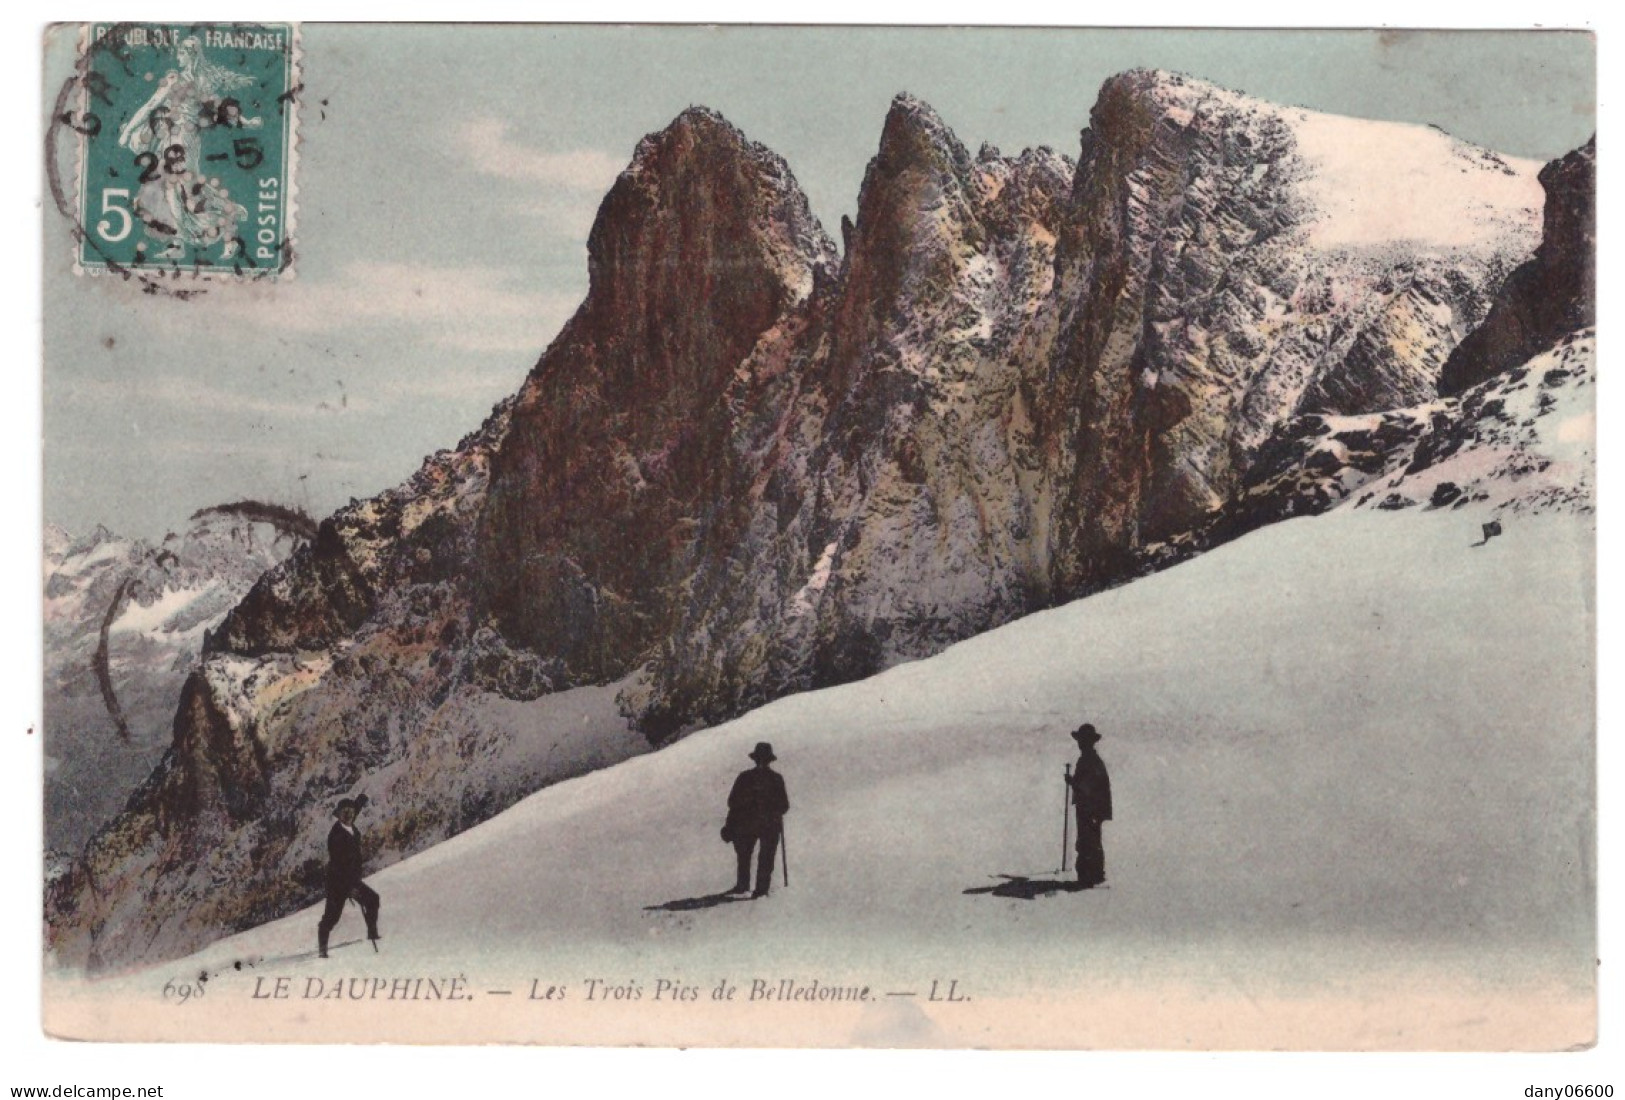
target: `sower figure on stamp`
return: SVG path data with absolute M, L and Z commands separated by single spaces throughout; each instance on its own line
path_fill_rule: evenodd
M 175 46 L 176 68 L 163 76 L 150 99 L 132 115 L 119 132 L 118 143 L 137 154 L 137 165 L 143 156 L 154 158 L 133 201 L 148 235 L 167 244 L 159 258 L 181 259 L 187 246 L 206 247 L 222 242 L 221 259 L 234 258 L 240 247 L 236 237 L 238 226 L 249 213 L 220 188 L 218 179 L 210 176 L 203 152 L 203 132 L 218 125 L 259 128 L 262 119 L 241 117 L 241 105 L 227 93 L 252 86 L 253 78 L 206 60 L 198 37 L 188 37 Z M 235 105 L 235 115 L 221 111 L 223 102 Z
M 1102 822 L 1112 819 L 1112 801 L 1109 777 L 1104 763 L 1094 746 L 1102 739 L 1092 724 L 1085 723 L 1071 734 L 1079 746 L 1080 756 L 1070 780 L 1077 823 L 1076 868 L 1079 883 L 1086 888 L 1105 883 L 1105 860 L 1102 841 Z
M 374 950 L 379 936 L 377 921 L 380 905 L 379 895 L 362 881 L 362 857 L 359 834 L 355 824 L 357 813 L 368 803 L 365 794 L 353 799 L 341 799 L 333 813 L 337 820 L 328 835 L 329 860 L 326 883 L 326 906 L 318 926 L 318 953 L 321 958 L 328 957 L 329 935 L 341 917 L 346 900 L 353 898 L 360 904 L 367 929 L 368 940 L 374 941 Z
M 760 845 L 753 898 L 769 895 L 776 857 L 783 830 L 783 815 L 790 809 L 784 779 L 769 766 L 776 758 L 769 743 L 758 743 L 750 755 L 757 765 L 738 776 L 728 797 L 728 815 L 722 830 L 722 840 L 733 843 L 737 859 L 736 883 L 730 893 L 736 894 L 751 891 L 750 872 L 752 850 Z

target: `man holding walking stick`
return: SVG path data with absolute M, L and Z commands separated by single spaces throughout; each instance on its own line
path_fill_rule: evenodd
M 789 806 L 784 779 L 769 766 L 776 758 L 769 743 L 762 742 L 749 754 L 756 766 L 738 775 L 728 798 L 728 815 L 722 830 L 722 839 L 734 845 L 737 861 L 736 884 L 729 893 L 737 894 L 751 891 L 750 870 L 752 851 L 759 845 L 755 887 L 750 897 L 759 898 L 769 895 L 776 857 L 783 833 L 783 815 L 788 812 Z
M 367 795 L 341 799 L 334 811 L 335 822 L 328 836 L 329 860 L 326 883 L 326 906 L 318 925 L 318 955 L 327 959 L 330 933 L 339 921 L 346 901 L 353 899 L 360 904 L 368 936 L 376 952 L 379 935 L 377 923 L 380 906 L 380 896 L 362 880 L 363 863 L 359 833 L 355 825 L 357 815 L 367 804 Z
M 1095 747 L 1101 738 L 1092 724 L 1085 723 L 1071 734 L 1079 747 L 1080 755 L 1075 770 L 1067 772 L 1066 781 L 1070 791 L 1077 822 L 1076 865 L 1078 880 L 1082 888 L 1090 888 L 1105 883 L 1105 861 L 1102 839 L 1102 822 L 1112 819 L 1112 803 L 1109 777 L 1104 763 Z M 1065 821 L 1063 827 L 1063 850 L 1065 843 Z

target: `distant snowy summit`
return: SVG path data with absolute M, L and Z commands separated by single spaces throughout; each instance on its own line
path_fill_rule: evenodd
M 1180 74 L 1137 69 L 1108 81 L 1096 113 L 1120 109 L 1151 115 L 1157 125 L 1190 131 L 1221 120 L 1232 135 L 1225 145 L 1225 160 L 1259 175 L 1280 171 L 1298 204 L 1294 217 L 1308 246 L 1319 249 L 1390 248 L 1396 241 L 1418 248 L 1478 250 L 1499 235 L 1511 235 L 1511 247 L 1534 248 L 1542 203 L 1538 162 L 1506 156 L 1455 138 L 1437 127 L 1354 118 L 1280 106 Z
M 1320 510 L 1398 474 L 1432 438 L 1494 414 L 1461 387 L 1441 392 L 1442 371 L 1524 264 L 1555 272 L 1590 260 L 1584 247 L 1547 248 L 1553 226 L 1590 222 L 1555 176 L 1424 127 L 1343 119 L 1266 103 L 1180 75 L 1135 69 L 1102 86 L 1074 160 L 1049 148 L 972 154 L 930 105 L 904 94 L 892 102 L 838 251 L 783 161 L 710 110 L 692 109 L 644 140 L 602 204 L 589 239 L 590 292 L 516 393 L 456 448 L 433 455 L 408 483 L 338 511 L 225 616 L 179 696 L 172 753 L 50 902 L 57 958 L 100 965 L 174 953 L 310 901 L 318 840 L 307 825 L 338 797 L 372 785 L 393 860 L 490 816 L 562 773 L 540 763 L 535 722 L 488 726 L 471 715 L 547 715 L 565 688 L 618 692 L 622 728 L 603 731 L 601 762 L 626 754 L 625 722 L 659 745 L 791 693 L 859 679 L 1010 621 L 1114 585 L 1276 518 Z M 1588 498 L 1585 460 L 1545 472 Z M 1457 468 L 1448 479 L 1468 499 L 1487 489 Z M 1454 454 L 1481 453 L 1485 443 L 1467 431 Z M 1551 367 L 1519 399 L 1541 400 Z M 209 892 L 222 877 L 241 886 L 231 898 Z M 526 767 L 488 766 L 528 752 Z M 208 849 L 207 870 L 183 854 Z

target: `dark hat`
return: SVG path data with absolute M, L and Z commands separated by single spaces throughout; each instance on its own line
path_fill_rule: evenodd
M 776 757 L 770 744 L 766 742 L 760 742 L 749 755 L 751 759 L 764 763 L 776 760 Z
M 1093 745 L 1099 742 L 1102 738 L 1091 723 L 1083 723 L 1071 735 L 1080 746 Z
M 363 794 L 352 798 L 343 798 L 336 805 L 332 815 L 336 817 L 346 808 L 354 808 L 358 813 L 367 806 L 368 798 Z

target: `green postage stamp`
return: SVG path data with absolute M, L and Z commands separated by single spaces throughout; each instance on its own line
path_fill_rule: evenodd
M 83 272 L 229 273 L 239 277 L 274 277 L 289 270 L 292 260 L 291 233 L 298 83 L 296 36 L 292 24 L 171 24 L 121 23 L 88 25 L 75 79 L 63 94 L 71 103 L 56 115 L 57 125 L 78 135 L 80 150 L 77 202 L 76 265 Z

